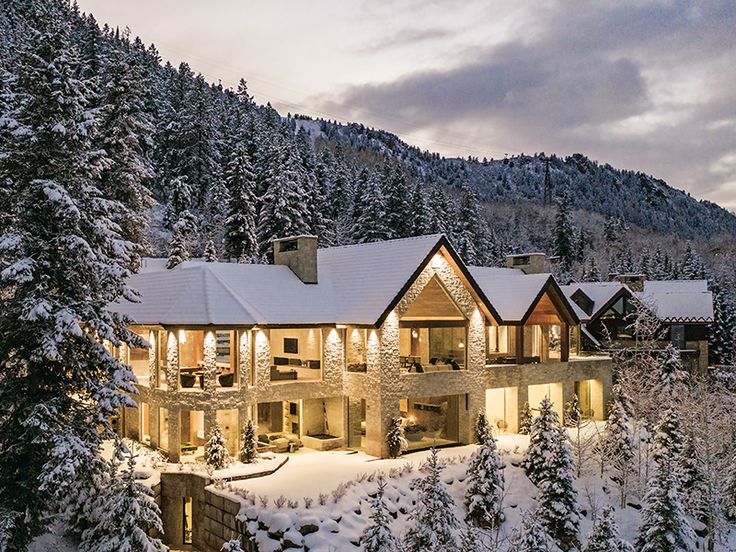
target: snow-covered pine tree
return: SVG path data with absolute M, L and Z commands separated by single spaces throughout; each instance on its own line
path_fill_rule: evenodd
M 385 477 L 380 476 L 378 479 L 378 488 L 375 497 L 369 497 L 371 510 L 369 523 L 364 530 L 360 539 L 360 543 L 364 552 L 401 552 L 401 541 L 391 532 L 391 517 L 384 501 L 384 496 L 386 485 Z
M 568 427 L 574 427 L 578 425 L 581 420 L 582 415 L 579 400 L 577 394 L 573 393 L 571 400 L 565 403 L 564 416 L 564 424 Z
M 582 552 L 634 552 L 634 547 L 620 537 L 618 527 L 613 514 L 613 509 L 609 506 L 605 506 L 599 515 L 595 520 L 592 530 L 587 536 L 588 542 Z
M 166 268 L 171 270 L 183 262 L 187 261 L 190 257 L 186 239 L 183 231 L 179 229 L 175 229 L 171 240 L 169 243 L 169 253 Z
M 644 500 L 644 507 L 642 511 L 642 519 L 635 545 L 637 552 L 689 552 L 694 549 L 692 545 L 693 537 L 692 530 L 683 509 L 679 488 L 679 478 L 677 474 L 677 457 L 679 453 L 672 436 L 672 409 L 663 413 L 655 438 L 655 465 L 654 475 L 650 478 Z
M 512 538 L 512 547 L 509 552 L 553 552 L 553 545 L 550 538 L 535 512 L 528 512 L 523 515 L 521 526 L 518 531 Z
M 211 238 L 207 240 L 203 253 L 203 257 L 206 262 L 217 262 L 218 260 L 217 250 L 215 246 L 214 242 Z
M 242 442 L 240 453 L 240 460 L 244 463 L 254 463 L 257 459 L 257 441 L 256 428 L 251 418 L 248 418 L 243 429 Z
M 409 218 L 410 208 L 410 192 L 407 181 L 402 168 L 398 165 L 394 166 L 387 159 L 384 162 L 384 166 L 381 174 L 383 195 L 385 199 L 385 222 L 388 232 L 388 237 L 392 239 L 410 236 L 413 221 Z
M 557 201 L 557 210 L 552 234 L 553 238 L 553 252 L 559 258 L 558 265 L 563 272 L 569 272 L 576 257 L 575 245 L 574 241 L 575 233 L 575 226 L 572 218 L 570 198 L 568 192 L 563 192 Z
M 255 177 L 252 168 L 246 145 L 241 143 L 235 147 L 230 158 L 225 174 L 226 183 L 229 191 L 228 200 L 227 217 L 225 223 L 225 256 L 230 259 L 234 259 L 245 262 L 251 262 L 257 258 L 256 219 Z
M 550 435 L 546 440 L 549 446 L 545 453 L 544 462 L 539 476 L 537 501 L 538 505 L 537 514 L 546 531 L 562 550 L 568 550 L 579 547 L 579 532 L 580 516 L 576 490 L 574 485 L 575 477 L 575 465 L 572 449 L 568 441 L 565 429 L 556 424 L 550 431 Z
M 661 412 L 655 440 L 655 445 L 653 453 L 653 460 L 658 461 L 664 457 L 673 462 L 673 468 L 677 477 L 680 478 L 679 468 L 685 446 L 686 439 L 682 429 L 682 424 L 680 415 L 674 408 L 667 408 Z
M 405 543 L 407 552 L 459 552 L 456 533 L 459 527 L 459 523 L 454 512 L 454 502 L 440 477 L 442 469 L 437 450 L 433 448 L 422 470 L 427 475 L 413 480 L 412 487 L 417 493 L 416 506 L 414 511 L 410 515 L 410 521 Z
M 690 516 L 702 521 L 706 516 L 706 504 L 710 490 L 703 469 L 703 463 L 696 443 L 696 439 L 692 429 L 684 435 L 685 440 L 679 462 L 680 487 L 682 492 L 683 505 Z
M 360 177 L 354 205 L 353 224 L 351 232 L 352 239 L 356 243 L 364 243 L 384 240 L 389 238 L 390 230 L 387 226 L 385 216 L 385 201 L 382 188 L 375 174 L 371 173 L 364 169 Z
M 267 188 L 262 198 L 262 205 L 258 220 L 257 232 L 260 257 L 271 262 L 273 254 L 272 246 L 274 239 L 304 234 L 309 231 L 307 221 L 308 216 L 304 200 L 303 176 L 293 157 L 292 153 L 286 145 L 276 149 L 274 153 L 275 160 L 271 165 L 265 181 Z
M 714 320 L 708 331 L 709 347 L 709 355 L 713 364 L 736 366 L 736 293 L 736 284 L 731 277 L 720 277 L 714 276 L 709 279 L 709 287 L 713 294 L 713 302 Z
M 108 198 L 100 188 L 98 167 L 92 163 L 92 143 L 98 126 L 89 106 L 86 83 L 78 78 L 81 66 L 65 15 L 67 8 L 58 2 L 35 3 L 24 15 L 32 18 L 34 28 L 26 27 L 14 53 L 17 77 L 10 84 L 11 97 L 0 119 L 15 130 L 3 136 L 0 157 L 0 181 L 9 194 L 3 201 L 5 214 L 0 239 L 0 374 L 0 407 L 4 417 L 0 437 L 0 478 L 6 547 L 21 550 L 52 521 L 78 514 L 80 509 L 68 507 L 93 489 L 103 464 L 97 461 L 102 440 L 112 437 L 111 417 L 123 406 L 135 406 L 126 393 L 136 393 L 130 369 L 108 353 L 101 340 L 141 347 L 144 343 L 125 327 L 123 319 L 107 310 L 107 305 L 123 297 L 134 298 L 135 294 L 124 284 L 138 247 L 121 237 L 118 224 L 132 215 L 125 206 Z M 3 4 L 4 15 L 21 17 L 18 3 Z
M 558 437 L 557 432 L 560 427 L 559 418 L 548 398 L 544 397 L 539 406 L 539 415 L 533 420 L 530 430 L 530 442 L 521 464 L 527 476 L 537 486 L 548 471 L 546 466 L 549 453 L 553 449 Z
M 492 430 L 489 424 L 488 419 L 485 412 L 481 410 L 478 414 L 474 428 L 475 436 L 475 442 L 479 444 L 485 443 L 487 437 L 492 434 Z
M 479 265 L 485 264 L 486 258 L 491 246 L 490 237 L 485 219 L 481 214 L 480 207 L 476 194 L 470 186 L 466 184 L 462 187 L 455 226 L 452 237 L 459 256 L 468 264 Z
M 595 257 L 591 255 L 588 258 L 583 274 L 582 280 L 586 282 L 597 282 L 601 280 L 601 274 L 596 261 Z
M 668 343 L 662 353 L 661 358 L 655 378 L 656 392 L 669 401 L 677 401 L 682 398 L 686 392 L 690 378 L 688 372 L 683 368 L 680 353 L 671 343 Z
M 731 459 L 728 471 L 725 475 L 726 481 L 724 488 L 724 498 L 723 496 L 724 509 L 726 516 L 731 522 L 736 522 L 736 451 L 730 454 Z
M 424 188 L 420 180 L 416 180 L 411 195 L 408 214 L 408 218 L 410 222 L 409 235 L 414 236 L 418 236 L 433 233 L 431 229 L 432 225 L 432 215 L 429 211 L 428 202 L 425 196 Z
M 404 436 L 404 430 L 400 419 L 396 418 L 391 420 L 386 436 L 386 440 L 388 448 L 388 453 L 390 458 L 398 458 L 409 445 Z
M 152 531 L 163 533 L 163 528 L 160 517 L 160 510 L 154 500 L 152 490 L 136 480 L 136 455 L 130 449 L 127 459 L 127 467 L 121 473 L 117 473 L 118 462 L 114 459 L 111 463 L 112 471 L 107 488 L 95 498 L 93 511 L 89 515 L 91 525 L 82 534 L 79 548 L 80 552 L 117 552 L 121 551 L 140 552 L 163 552 L 169 549 L 159 539 L 149 536 Z
M 518 430 L 519 434 L 524 435 L 529 435 L 531 431 L 533 423 L 533 416 L 531 408 L 528 402 L 525 402 L 522 407 L 519 419 L 519 426 Z
M 216 424 L 212 429 L 205 447 L 205 451 L 204 455 L 206 463 L 216 469 L 221 469 L 227 466 L 230 462 L 230 456 L 226 446 L 224 437 L 221 428 Z
M 489 528 L 495 527 L 503 521 L 502 512 L 502 503 L 504 487 L 503 463 L 498 453 L 496 441 L 489 430 L 482 434 L 483 440 L 478 448 L 473 454 L 468 465 L 467 474 L 468 485 L 465 496 L 465 504 L 467 511 L 467 520 L 477 526 Z
M 706 273 L 702 259 L 694 249 L 691 243 L 688 243 L 681 262 L 680 274 L 681 278 L 691 280 L 702 279 L 706 277 Z
M 607 465 L 613 473 L 612 477 L 619 487 L 620 506 L 625 507 L 628 488 L 628 484 L 632 468 L 632 462 L 635 450 L 634 438 L 627 422 L 627 415 L 618 394 L 614 394 L 614 398 L 610 404 L 608 418 L 599 445 L 599 452 L 601 460 L 601 478 Z

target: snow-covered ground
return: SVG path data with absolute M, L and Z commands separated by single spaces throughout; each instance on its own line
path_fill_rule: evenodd
M 311 551 L 360 550 L 357 542 L 367 522 L 369 513 L 368 496 L 377 490 L 376 476 L 383 473 L 388 482 L 385 497 L 389 509 L 395 517 L 392 529 L 402 537 L 407 530 L 409 513 L 415 508 L 415 495 L 410 486 L 412 480 L 421 475 L 418 470 L 429 455 L 429 451 L 407 454 L 396 460 L 374 458 L 365 454 L 340 451 L 318 453 L 304 450 L 290 456 L 289 461 L 271 476 L 232 482 L 224 488 L 208 487 L 211 491 L 240 501 L 243 505 L 241 515 L 256 536 L 260 551 L 277 550 L 286 541 L 308 546 Z M 519 465 L 529 440 L 524 436 L 499 436 L 499 449 L 505 464 L 506 494 L 504 498 L 505 521 L 497 538 L 504 538 L 521 523 L 521 514 L 536 508 L 536 487 L 530 482 Z M 641 515 L 640 510 L 633 507 L 619 508 L 617 490 L 594 474 L 580 478 L 577 482 L 579 503 L 584 515 L 581 525 L 581 536 L 585 536 L 591 529 L 593 516 L 608 504 L 615 506 L 615 517 L 621 529 L 621 536 L 631 542 L 635 538 Z M 467 460 L 477 446 L 471 445 L 440 450 L 439 455 L 445 465 L 441 478 L 455 500 L 455 512 L 460 520 L 464 516 L 463 503 L 466 486 Z M 736 535 L 732 535 L 731 543 L 719 550 L 733 552 L 736 548 Z M 273 535 L 282 535 L 281 539 L 275 539 Z

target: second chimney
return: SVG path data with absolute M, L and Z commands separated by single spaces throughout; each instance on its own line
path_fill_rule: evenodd
M 543 253 L 529 253 L 525 254 L 510 255 L 506 257 L 506 266 L 509 268 L 516 268 L 521 270 L 526 274 L 537 274 L 550 272 L 547 263 L 547 256 Z
M 317 259 L 317 237 L 310 235 L 302 235 L 277 239 L 273 241 L 274 264 L 288 266 L 301 281 L 306 284 L 314 284 L 318 283 Z

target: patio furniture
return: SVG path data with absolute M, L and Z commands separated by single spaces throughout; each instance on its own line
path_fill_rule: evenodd
M 235 374 L 234 372 L 230 373 L 224 374 L 218 376 L 218 380 L 221 387 L 233 387 Z
M 185 442 L 181 444 L 180 448 L 182 453 L 191 453 L 196 452 L 196 451 L 198 447 L 197 446 L 193 444 L 188 442 Z
M 271 381 L 297 380 L 297 374 L 296 370 L 283 370 L 279 369 L 275 366 L 271 366 L 270 377 Z
M 181 386 L 185 388 L 193 388 L 196 381 L 196 376 L 192 374 L 180 373 L 180 378 Z
M 348 373 L 349 372 L 358 373 L 366 373 L 367 371 L 367 367 L 366 363 L 355 363 L 353 364 L 349 364 L 347 368 Z

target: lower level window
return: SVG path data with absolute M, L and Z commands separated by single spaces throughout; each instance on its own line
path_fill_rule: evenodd
M 183 497 L 183 523 L 182 525 L 183 529 L 182 542 L 185 544 L 193 544 L 192 515 L 192 497 Z

